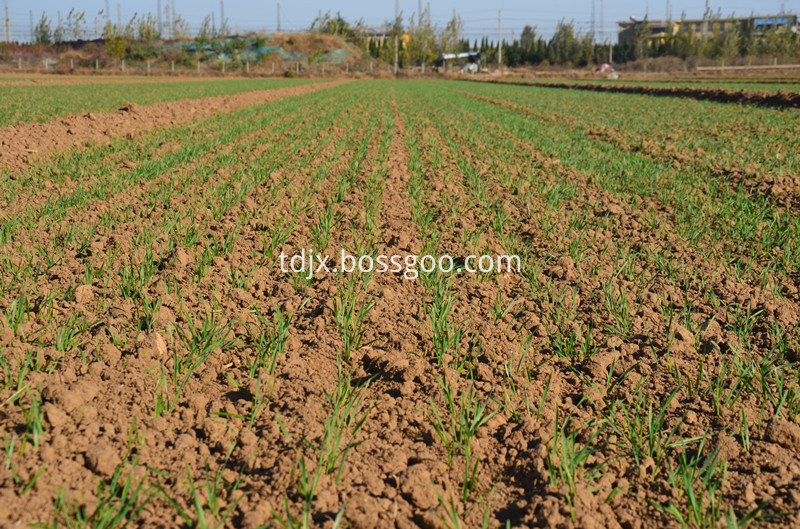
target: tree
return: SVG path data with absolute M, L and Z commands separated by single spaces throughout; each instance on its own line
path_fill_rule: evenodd
M 575 31 L 573 22 L 567 23 L 562 19 L 557 25 L 556 30 L 548 45 L 548 58 L 551 64 L 565 65 L 578 63 L 580 58 L 580 46 L 578 38 Z
M 220 33 L 218 33 L 220 37 L 224 37 L 231 33 L 231 30 L 228 24 L 228 19 L 226 18 L 221 21 L 219 32 Z
M 150 41 L 159 39 L 160 35 L 157 18 L 150 13 L 140 18 L 137 25 L 137 35 L 139 40 L 144 41 Z
M 752 23 L 747 23 L 741 32 L 740 39 L 740 54 L 748 58 L 748 66 L 751 62 L 752 56 L 756 54 L 758 50 L 758 40 L 754 33 L 754 28 Z
M 119 60 L 124 60 L 127 46 L 125 40 L 119 27 L 109 21 L 108 21 L 104 28 L 104 37 L 106 54 Z
M 211 15 L 207 15 L 203 20 L 200 27 L 197 37 L 202 40 L 209 41 L 213 36 L 213 31 L 212 24 Z
M 404 32 L 401 13 L 395 20 L 392 26 L 392 30 L 385 40 L 384 44 L 380 47 L 378 57 L 382 60 L 387 63 L 393 64 L 395 60 L 395 53 L 397 52 L 398 57 L 402 57 L 403 39 Z
M 51 44 L 51 26 L 50 21 L 43 11 L 39 21 L 35 27 L 34 32 L 34 37 L 37 44 Z
M 421 65 L 430 64 L 434 62 L 438 56 L 436 44 L 436 29 L 425 15 L 421 13 L 416 18 L 412 17 L 410 21 L 408 30 L 409 40 L 405 49 L 405 61 L 412 64 Z
M 179 40 L 189 38 L 191 34 L 190 27 L 188 23 L 181 15 L 177 15 L 173 22 L 173 30 L 174 32 L 173 39 Z
M 536 44 L 536 28 L 529 25 L 526 25 L 523 29 L 520 38 L 520 47 L 527 55 L 533 51 Z
M 719 49 L 720 47 L 720 55 L 722 56 L 723 66 L 727 63 L 730 64 L 734 58 L 738 56 L 741 44 L 741 29 L 737 22 L 729 22 L 733 26 L 722 33 Z
M 364 36 L 365 26 L 363 19 L 359 20 L 355 24 L 351 24 L 342 17 L 338 11 L 334 18 L 328 11 L 326 14 L 318 17 L 313 21 L 310 30 L 310 32 L 337 35 L 341 35 L 347 40 L 363 48 L 365 44 L 365 40 Z
M 83 28 L 85 21 L 85 12 L 77 12 L 75 9 L 71 9 L 68 14 L 66 20 L 66 26 L 64 32 L 65 41 L 73 41 L 82 40 L 84 32 Z
M 636 59 L 645 59 L 645 64 L 650 51 L 650 29 L 647 17 L 646 16 L 640 25 L 636 34 L 635 41 Z
M 456 14 L 447 24 L 441 33 L 439 39 L 439 48 L 442 53 L 456 53 L 459 49 L 459 44 L 463 31 L 463 22 L 460 16 Z
M 132 17 L 124 27 L 125 28 L 121 28 L 122 32 L 122 36 L 127 39 L 132 40 L 136 39 L 137 32 L 138 26 L 137 17 L 138 19 L 138 13 L 134 13 Z
M 59 19 L 55 29 L 53 32 L 53 42 L 58 44 L 64 41 L 64 34 L 65 34 L 61 19 L 59 14 Z
M 679 26 L 679 30 L 672 40 L 672 46 L 668 53 L 676 55 L 684 60 L 697 54 L 695 33 L 685 21 L 686 16 L 684 11 L 681 16 L 681 22 Z

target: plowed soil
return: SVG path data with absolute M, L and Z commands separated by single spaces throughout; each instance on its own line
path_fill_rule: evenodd
M 725 516 L 759 527 L 800 527 L 800 393 L 796 373 L 800 283 L 795 273 L 766 281 L 758 263 L 736 275 L 709 245 L 676 234 L 683 219 L 655 193 L 626 200 L 499 122 L 449 100 L 451 93 L 398 82 L 324 83 L 202 100 L 158 104 L 1 130 L 0 167 L 10 176 L 2 193 L 2 288 L 0 298 L 0 416 L 5 450 L 0 458 L 0 524 L 87 527 L 106 516 L 137 527 L 224 527 L 303 526 L 360 528 L 535 527 L 655 529 L 686 526 L 727 527 Z M 350 276 L 323 273 L 306 282 L 280 269 L 278 255 L 316 246 L 336 259 L 340 248 L 405 257 L 432 252 L 461 256 L 474 252 L 524 255 L 523 271 L 486 275 L 455 274 L 442 284 L 391 273 L 362 276 L 357 308 L 372 303 L 363 320 L 361 344 L 345 357 L 339 313 Z M 273 368 L 253 363 L 283 317 L 289 318 Z M 457 329 L 463 334 L 441 354 L 440 337 Z M 209 348 L 202 362 L 188 369 L 194 346 Z M 446 310 L 437 302 L 438 288 L 452 294 Z M 122 134 L 123 144 L 107 154 L 104 144 Z M 448 423 L 450 405 L 465 421 Z M 352 404 L 351 413 L 336 410 L 335 402 Z M 469 422 L 476 433 L 461 447 Z M 567 184 L 571 192 L 556 196 L 556 186 Z M 691 492 L 701 507 L 691 512 Z

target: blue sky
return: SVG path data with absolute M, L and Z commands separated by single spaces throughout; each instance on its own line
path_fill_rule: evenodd
M 516 37 L 526 24 L 537 26 L 539 33 L 549 38 L 560 19 L 573 20 L 576 25 L 588 31 L 591 25 L 592 0 L 563 0 L 556 2 L 497 0 L 491 2 L 472 0 L 457 1 L 430 1 L 431 20 L 442 26 L 451 18 L 455 9 L 464 20 L 465 34 L 470 40 L 484 36 L 496 39 L 498 34 L 498 9 L 502 10 L 503 39 L 511 39 L 513 33 Z M 348 20 L 364 19 L 369 25 L 377 25 L 394 16 L 395 0 L 364 1 L 360 0 L 341 0 L 337 3 L 307 0 L 281 2 L 281 25 L 283 31 L 301 29 L 309 26 L 319 12 L 340 12 Z M 56 19 L 59 9 L 63 18 L 72 7 L 86 12 L 88 36 L 93 37 L 95 16 L 105 8 L 105 0 L 27 0 L 8 0 L 13 40 L 28 40 L 30 33 L 29 10 L 33 10 L 34 24 L 44 10 L 51 19 Z M 594 0 L 597 40 L 604 40 L 616 34 L 616 22 L 634 16 L 641 19 L 648 12 L 650 19 L 663 19 L 668 10 L 666 1 L 650 1 L 641 2 L 625 0 L 603 2 L 602 25 L 600 15 L 601 1 Z M 276 27 L 277 1 L 225 0 L 225 15 L 232 29 L 274 31 Z M 763 0 L 758 2 L 738 0 L 708 3 L 713 11 L 720 10 L 724 16 L 733 13 L 744 16 L 754 12 L 758 14 L 774 14 L 784 10 L 791 13 L 800 12 L 800 0 L 786 1 Z M 219 24 L 220 0 L 175 0 L 175 10 L 188 21 L 194 32 L 205 16 L 213 11 Z M 132 1 L 109 0 L 112 21 L 116 21 L 118 3 L 124 22 L 136 12 L 157 12 L 157 0 Z M 683 11 L 690 18 L 701 17 L 704 10 L 704 1 L 670 0 L 671 10 L 673 18 L 679 18 Z M 399 0 L 399 6 L 405 18 L 418 10 L 418 0 Z M 162 0 L 163 6 L 169 0 Z

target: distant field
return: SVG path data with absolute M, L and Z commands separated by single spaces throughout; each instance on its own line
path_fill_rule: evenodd
M 664 86 L 698 88 L 711 88 L 733 90 L 772 91 L 800 91 L 800 80 L 793 82 L 775 82 L 720 80 L 696 80 L 689 81 L 685 80 L 667 81 L 630 81 L 623 79 L 621 80 L 603 80 L 600 82 L 609 83 L 620 83 L 644 86 Z
M 683 79 L 673 80 L 657 80 L 649 81 L 629 80 L 624 78 L 612 80 L 602 78 L 577 80 L 573 79 L 514 79 L 514 81 L 522 81 L 531 84 L 561 82 L 579 84 L 598 84 L 644 86 L 665 87 L 706 88 L 733 90 L 764 91 L 785 91 L 800 92 L 800 78 L 795 82 L 790 81 L 772 82 L 757 80 L 687 80 Z
M 255 79 L 235 79 L 237 80 L 188 82 L 174 81 L 151 83 L 138 82 L 105 84 L 101 88 L 96 84 L 55 85 L 51 84 L 39 86 L 0 86 L 0 127 L 23 122 L 47 122 L 70 113 L 113 111 L 128 102 L 144 105 L 153 103 L 224 95 L 310 83 L 313 80 Z

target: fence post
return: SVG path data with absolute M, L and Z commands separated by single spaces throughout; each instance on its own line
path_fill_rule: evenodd
M 346 63 L 346 73 L 349 73 L 349 63 Z
M 22 68 L 22 61 L 21 57 L 18 57 L 18 69 L 21 70 Z
M 274 74 L 275 72 L 275 65 L 273 61 L 271 64 L 272 69 L 271 73 Z
M 121 61 L 121 70 L 124 74 L 125 68 L 125 62 L 123 58 Z
M 147 74 L 149 77 L 150 73 L 150 61 L 148 60 L 146 64 L 147 64 Z
M 171 71 L 174 72 L 175 68 L 175 62 L 173 61 L 171 61 Z
M 74 70 L 74 59 L 72 58 L 70 58 L 70 69 L 71 71 Z
M 222 74 L 225 74 L 225 61 L 222 61 Z
M 95 70 L 98 71 L 99 69 L 99 63 L 98 59 L 95 59 Z
M 249 73 L 250 71 L 249 65 L 249 61 L 246 61 L 246 72 Z
M 197 71 L 199 74 L 200 70 L 200 62 L 198 58 L 197 67 Z

